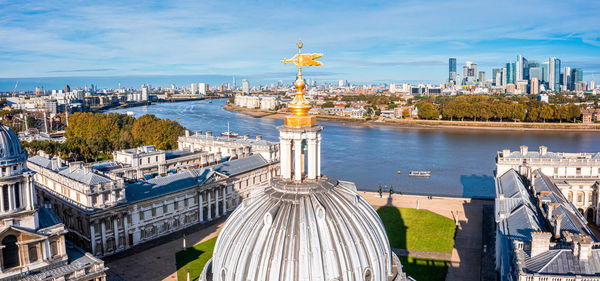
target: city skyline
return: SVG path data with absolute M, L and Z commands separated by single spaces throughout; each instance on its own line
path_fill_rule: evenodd
M 518 3 L 519 9 L 514 9 L 514 3 L 488 3 L 466 2 L 446 4 L 441 2 L 424 4 L 415 2 L 396 4 L 303 2 L 299 3 L 190 3 L 179 1 L 169 4 L 136 4 L 114 2 L 90 5 L 68 3 L 7 1 L 0 9 L 3 16 L 0 33 L 7 41 L 0 48 L 0 57 L 4 66 L 0 71 L 0 78 L 23 77 L 185 75 L 209 75 L 230 77 L 234 73 L 239 73 L 240 78 L 260 77 L 264 81 L 286 79 L 291 72 L 281 65 L 269 63 L 274 59 L 285 56 L 286 46 L 300 38 L 328 54 L 323 60 L 326 67 L 311 74 L 311 78 L 322 81 L 344 79 L 358 83 L 411 80 L 444 82 L 447 78 L 448 57 L 457 58 L 457 65 L 462 66 L 467 60 L 477 63 L 480 71 L 491 73 L 492 69 L 506 62 L 514 62 L 517 55 L 544 61 L 551 57 L 561 58 L 562 66 L 584 68 L 584 80 L 592 80 L 600 71 L 600 38 L 594 16 L 600 9 L 600 4 L 591 2 L 572 3 L 548 2 Z M 489 21 L 490 14 L 503 14 L 503 21 Z M 291 16 L 295 11 L 303 11 L 303 21 Z M 547 20 L 550 13 L 560 20 Z

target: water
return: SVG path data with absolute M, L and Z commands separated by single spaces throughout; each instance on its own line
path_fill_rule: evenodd
M 494 198 L 494 180 L 495 158 L 498 151 L 507 148 L 518 150 L 520 145 L 527 145 L 534 151 L 540 145 L 546 145 L 550 151 L 573 152 L 600 152 L 600 133 L 596 132 L 526 131 L 423 128 L 411 128 L 368 126 L 352 123 L 345 123 L 317 120 L 324 127 L 322 149 L 322 172 L 330 177 L 355 182 L 359 189 L 376 191 L 379 185 L 393 185 L 395 191 L 413 194 L 440 195 L 476 198 Z M 206 101 L 198 101 L 162 104 L 117 110 L 111 111 L 123 113 L 131 110 L 136 117 L 145 114 L 154 114 L 158 117 L 176 120 L 190 130 L 212 131 L 216 134 L 226 131 L 228 121 L 232 131 L 240 134 L 261 135 L 267 140 L 278 141 L 278 132 L 276 127 L 282 125 L 283 120 L 263 118 L 255 118 L 239 113 L 226 111 L 222 107 L 224 100 L 210 102 Z M 412 178 L 407 175 L 412 170 L 431 170 L 432 174 L 430 178 Z

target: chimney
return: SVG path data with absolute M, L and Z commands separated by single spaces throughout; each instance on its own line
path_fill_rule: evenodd
M 195 132 L 195 135 L 198 136 L 202 135 L 203 132 L 200 130 L 199 130 Z
M 543 146 L 539 146 L 539 152 L 540 156 L 545 156 L 547 152 L 547 147 L 542 145 Z
M 207 136 L 212 136 L 212 131 L 208 131 L 204 134 Z
M 54 170 L 58 170 L 60 167 L 60 163 L 58 157 L 59 156 L 54 156 L 51 160 L 51 169 Z
M 507 158 L 510 154 L 510 149 L 503 149 L 502 152 L 502 156 L 503 158 Z
M 249 135 L 247 134 L 246 133 L 243 137 L 244 141 L 245 140 L 249 139 Z
M 521 157 L 522 156 L 526 156 L 528 152 L 528 147 L 524 145 L 520 146 Z
M 189 137 L 190 135 L 190 131 L 191 130 L 187 129 L 185 131 L 185 137 Z
M 554 238 L 556 239 L 560 239 L 561 235 L 561 224 L 562 218 L 558 215 L 554 215 Z
M 531 257 L 537 256 L 537 255 L 545 252 L 549 250 L 550 246 L 550 239 L 552 235 L 551 233 L 547 232 L 531 232 Z
M 592 240 L 590 236 L 582 234 L 575 234 L 570 237 L 571 243 L 573 254 L 574 256 L 578 257 L 579 261 L 587 261 L 592 254 L 592 250 L 594 242 Z
M 545 205 L 547 205 L 546 219 L 550 222 L 552 221 L 553 213 L 553 209 L 556 208 L 557 205 L 558 204 L 549 202 Z
M 257 135 L 256 138 L 256 140 L 262 140 L 262 136 L 261 135 Z

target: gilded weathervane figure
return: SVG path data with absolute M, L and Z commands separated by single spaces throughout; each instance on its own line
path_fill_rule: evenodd
M 304 94 L 305 83 L 302 77 L 302 66 L 315 66 L 322 65 L 322 62 L 314 60 L 322 57 L 322 54 L 317 53 L 307 54 L 302 54 L 301 51 L 303 44 L 301 40 L 297 43 L 298 53 L 291 58 L 282 60 L 283 64 L 291 63 L 298 67 L 298 77 L 294 84 L 297 90 L 294 100 L 287 106 L 296 118 L 286 118 L 286 125 L 295 127 L 300 126 L 307 126 L 314 125 L 314 118 L 310 118 L 311 120 L 304 118 L 298 118 L 299 117 L 306 117 L 311 107 L 310 103 L 305 99 Z

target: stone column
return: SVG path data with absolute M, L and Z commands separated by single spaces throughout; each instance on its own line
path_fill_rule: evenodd
M 45 243 L 45 247 L 46 259 L 50 259 L 52 256 L 49 240 L 47 239 L 46 238 L 44 245 Z
M 211 190 L 207 191 L 207 205 L 208 209 L 207 210 L 208 212 L 207 217 L 208 221 L 212 220 L 212 214 L 211 197 Z
M 9 189 L 9 210 L 13 210 L 15 207 L 15 196 L 14 191 L 15 189 L 13 184 L 9 184 L 11 185 L 8 185 Z
M 106 233 L 105 220 L 102 219 L 101 222 L 101 234 L 102 248 L 104 254 L 106 251 Z
M 295 139 L 294 142 L 294 180 L 299 181 L 301 181 L 302 177 L 302 140 L 300 139 Z
M 215 216 L 216 218 L 220 217 L 220 211 L 218 207 L 219 197 L 219 189 L 217 188 L 214 189 L 215 197 Z
M 128 221 L 128 217 L 126 213 L 124 214 L 123 215 L 124 233 L 125 239 L 124 237 L 125 241 L 124 243 L 126 249 L 129 245 L 129 236 Z
M 91 244 L 92 254 L 95 255 L 96 240 L 95 239 L 95 228 L 94 226 L 95 222 L 93 221 L 91 221 L 90 226 L 90 238 Z
M 226 203 L 227 197 L 227 186 L 224 186 L 223 189 L 223 198 L 222 202 L 223 206 L 222 210 L 224 216 L 225 215 L 227 211 L 227 201 Z
M 115 250 L 118 249 L 119 241 L 118 220 L 118 216 L 115 216 L 113 219 L 113 223 L 114 229 L 113 229 L 115 241 Z
M 280 164 L 281 174 L 282 178 L 287 179 L 291 179 L 291 140 L 286 139 L 282 139 L 280 140 L 281 152 L 281 159 Z
M 317 175 L 317 161 L 316 157 L 317 151 L 317 140 L 315 139 L 308 139 L 308 174 L 308 178 L 311 179 L 316 179 Z
M 317 139 L 317 163 L 316 172 L 316 176 L 319 177 L 321 176 L 321 136 L 322 135 L 318 134 Z
M 198 197 L 199 211 L 199 220 L 200 222 L 204 222 L 203 209 L 203 196 L 201 192 Z

